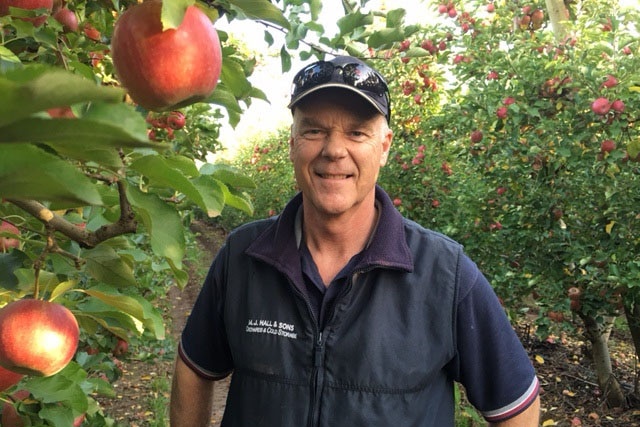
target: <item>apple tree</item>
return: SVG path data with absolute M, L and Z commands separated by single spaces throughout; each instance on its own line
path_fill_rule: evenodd
M 458 238 L 480 264 L 514 318 L 534 306 L 538 314 L 537 330 L 543 337 L 562 327 L 581 327 L 592 346 L 598 382 L 611 405 L 624 406 L 625 398 L 613 372 L 606 342 L 614 319 L 624 313 L 638 351 L 638 289 L 640 266 L 638 262 L 640 137 L 638 130 L 640 46 L 637 33 L 638 11 L 613 2 L 583 1 L 563 13 L 561 38 L 551 24 L 545 2 L 466 2 L 444 5 L 437 23 L 392 49 L 387 73 L 394 75 L 396 110 L 398 155 L 383 179 L 397 191 L 398 206 L 410 216 Z

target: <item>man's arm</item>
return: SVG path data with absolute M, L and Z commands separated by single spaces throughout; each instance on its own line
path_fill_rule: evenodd
M 170 427 L 205 427 L 210 425 L 210 421 L 212 409 L 214 382 L 203 378 L 199 376 L 183 362 L 179 355 L 176 360 L 172 383 L 171 399 L 170 406 Z
M 539 427 L 540 405 L 540 397 L 538 396 L 534 402 L 532 402 L 530 406 L 522 412 L 516 416 L 503 422 L 493 423 L 490 424 L 491 427 Z

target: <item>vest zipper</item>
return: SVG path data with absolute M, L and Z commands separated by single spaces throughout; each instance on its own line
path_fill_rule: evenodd
M 311 416 L 309 420 L 309 427 L 315 427 L 318 423 L 320 406 L 324 377 L 324 353 L 325 352 L 323 331 L 320 331 L 314 347 L 313 368 L 313 383 L 311 401 Z

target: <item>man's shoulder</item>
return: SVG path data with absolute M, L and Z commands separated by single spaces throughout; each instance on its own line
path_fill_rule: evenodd
M 244 241 L 250 243 L 253 241 L 267 229 L 276 222 L 277 216 L 255 220 L 240 225 L 232 230 L 229 234 L 227 240 L 235 242 Z
M 425 227 L 418 223 L 403 216 L 403 223 L 408 242 L 414 240 L 423 244 L 430 244 L 458 249 L 462 249 L 463 245 L 459 242 L 441 232 Z

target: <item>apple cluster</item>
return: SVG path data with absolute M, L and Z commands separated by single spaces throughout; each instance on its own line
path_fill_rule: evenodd
M 146 121 L 151 127 L 148 132 L 148 136 L 151 141 L 158 141 L 164 139 L 171 140 L 175 138 L 174 131 L 184 128 L 186 121 L 185 115 L 179 111 L 172 111 L 168 113 L 160 113 L 150 112 L 147 114 Z

